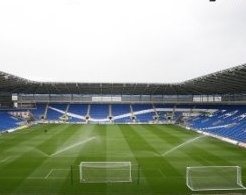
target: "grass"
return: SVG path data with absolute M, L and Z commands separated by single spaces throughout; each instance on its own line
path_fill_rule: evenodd
M 246 186 L 246 165 L 245 160 L 246 154 L 246 150 L 237 147 L 229 144 L 221 142 L 213 138 L 202 136 L 194 132 L 185 130 L 179 127 L 171 125 L 78 125 L 44 124 L 39 125 L 12 133 L 0 136 L 0 194 L 31 194 L 44 195 L 65 194 L 131 194 L 190 194 L 194 193 L 186 186 L 185 174 L 186 175 L 186 166 L 242 166 L 243 182 Z M 133 182 L 129 183 L 80 184 L 79 179 L 79 175 L 78 166 L 81 161 L 130 161 L 132 164 L 132 174 Z M 198 193 L 200 194 L 223 193 L 221 192 L 205 192 Z M 244 191 L 232 191 L 239 194 Z

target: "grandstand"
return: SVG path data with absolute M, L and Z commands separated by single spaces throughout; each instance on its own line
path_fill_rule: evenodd
M 244 107 L 246 87 L 244 78 L 245 76 L 246 65 L 241 65 L 230 69 L 224 70 L 180 83 L 169 84 L 117 83 L 71 83 L 49 82 L 41 82 L 31 81 L 8 73 L 0 72 L 0 86 L 1 96 L 5 98 L 9 96 L 8 102 L 2 100 L 1 107 L 7 109 L 1 112 L 3 118 L 10 118 L 6 120 L 6 125 L 2 125 L 1 131 L 5 131 L 19 125 L 13 117 L 8 115 L 8 108 L 14 109 L 9 105 L 15 105 L 16 112 L 20 109 L 30 110 L 35 121 L 86 123 L 176 123 L 207 132 L 220 135 L 240 141 L 245 141 L 244 132 L 244 121 L 246 110 Z M 16 100 L 12 101 L 12 95 L 18 96 Z M 213 114 L 210 110 L 214 110 Z M 232 131 L 237 133 L 230 133 Z
M 238 146 L 246 148 L 246 66 L 245 64 L 179 83 L 167 84 L 159 83 L 155 84 L 145 83 L 75 83 L 49 82 L 39 82 L 26 79 L 0 71 L 0 132 L 3 138 L 7 135 L 18 135 L 19 129 L 28 128 L 57 129 L 57 131 L 50 130 L 56 136 L 61 136 L 55 147 L 61 148 L 56 152 L 50 150 L 49 154 L 44 153 L 40 161 L 48 156 L 53 157 L 85 143 L 98 145 L 105 139 L 122 141 L 122 137 L 126 138 L 124 144 L 117 148 L 117 144 L 110 149 L 109 159 L 113 153 L 118 155 L 114 160 L 126 158 L 127 154 L 119 152 L 122 147 L 128 147 L 134 152 L 130 155 L 135 156 L 135 160 L 145 165 L 151 155 L 158 165 L 163 162 L 155 156 L 164 157 L 184 145 L 181 144 L 165 152 L 157 152 L 150 155 L 150 151 L 161 150 L 153 141 L 151 148 L 141 136 L 145 135 L 160 144 L 164 142 L 170 131 L 176 132 L 168 141 L 167 148 L 176 143 L 177 135 L 182 135 L 186 137 L 197 135 L 184 143 L 190 143 L 205 136 L 212 137 L 211 144 L 216 137 L 223 145 L 222 141 L 229 142 L 231 150 L 236 150 Z M 160 168 L 151 173 L 152 168 L 147 166 L 145 174 L 153 175 L 139 180 L 140 175 L 139 166 L 135 165 L 131 166 L 127 164 L 134 171 L 133 180 L 138 184 L 128 189 L 133 190 L 133 194 L 163 194 L 174 193 L 173 189 L 161 190 L 162 182 L 155 180 L 156 184 L 151 183 L 155 174 L 159 174 L 164 180 L 172 173 L 166 173 Z M 70 147 L 66 145 L 67 141 L 66 134 L 58 133 L 71 124 L 76 126 L 71 126 L 71 132 L 78 133 L 77 126 L 87 127 L 86 134 L 87 140 L 73 143 Z M 66 175 L 72 174 L 76 168 L 63 168 L 59 164 L 56 168 L 51 168 L 49 172 L 45 174 L 44 179 L 53 178 L 52 182 L 59 177 L 63 169 Z M 9 161 L 14 162 L 16 156 L 11 148 L 7 148 L 11 154 L 3 151 L 3 155 L 0 159 L 0 166 Z M 169 167 L 169 171 L 173 171 L 174 177 L 169 181 L 169 185 L 175 189 L 174 179 L 184 177 L 176 171 L 169 162 L 165 160 L 165 166 Z M 86 161 L 98 159 L 96 149 L 84 146 L 85 151 L 93 156 L 87 157 Z M 107 194 L 106 188 L 111 189 L 110 194 L 118 194 L 117 185 L 101 186 L 105 191 L 95 193 Z M 97 140 L 97 133 L 93 129 L 94 125 L 101 125 L 102 131 L 99 131 L 101 141 Z M 181 190 L 175 193 L 190 194 L 190 189 L 181 186 Z M 87 183 L 83 185 L 88 185 L 83 192 L 91 194 L 95 192 Z M 33 189 L 25 188 L 20 188 L 20 194 L 31 193 Z M 103 148 L 98 148 L 101 153 L 109 153 L 102 149 L 111 148 L 109 141 Z M 214 163 L 200 157 L 196 157 L 205 165 Z M 11 190 L 6 187 L 0 193 L 11 194 Z M 37 148 L 47 147 L 48 141 L 39 144 Z M 142 185 L 145 187 L 135 187 L 141 183 L 149 183 L 154 186 Z M 68 177 L 73 184 L 77 178 L 73 175 Z M 125 124 L 139 124 L 134 131 L 135 126 L 129 126 L 127 130 Z M 190 151 L 188 150 L 183 153 L 177 153 L 181 156 L 189 155 Z M 76 158 L 75 151 L 67 156 Z M 112 129 L 121 129 L 121 135 Z M 0 186 L 3 182 L 4 178 L 0 176 Z M 36 135 L 35 130 L 30 130 L 32 135 Z M 148 157 L 141 158 L 145 151 Z M 78 193 L 69 188 L 69 193 Z M 43 178 L 39 176 L 33 176 L 38 180 Z M 48 131 L 46 137 L 53 136 Z M 133 139 L 139 140 L 135 146 Z M 104 132 L 106 127 L 111 134 Z M 213 155 L 219 162 L 215 163 L 224 163 Z M 77 160 L 84 159 L 82 154 Z M 18 195 L 18 186 L 14 192 Z M 121 194 L 130 194 L 127 190 Z M 197 151 L 202 150 L 197 144 Z M 243 180 L 246 181 L 245 170 Z M 64 142 L 65 146 L 59 147 Z M 245 150 L 243 150 L 242 155 L 245 155 Z M 180 156 L 174 156 L 177 160 Z M 184 185 L 178 182 L 178 186 Z M 74 134 L 69 134 L 70 138 Z M 37 143 L 42 139 L 37 139 Z M 178 162 L 173 162 L 174 166 Z M 135 132 L 143 132 L 138 134 Z M 103 160 L 107 160 L 106 156 Z

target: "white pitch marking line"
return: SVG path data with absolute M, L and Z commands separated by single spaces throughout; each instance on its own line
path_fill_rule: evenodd
M 51 180 L 58 180 L 56 179 L 64 180 L 66 178 L 64 177 L 52 177 L 48 179 Z
M 7 157 L 0 161 L 0 163 L 2 163 L 6 161 L 12 157 L 10 156 Z
M 52 169 L 55 171 L 60 171 L 67 170 L 71 170 L 69 169 Z
M 31 179 L 29 180 L 34 179 L 44 179 L 44 177 L 29 177 L 25 179 Z
M 51 174 L 54 170 L 55 169 L 51 169 L 49 173 L 45 176 L 45 179 L 47 179 Z
M 51 169 L 49 173 L 46 175 L 44 179 L 48 179 L 48 178 L 52 173 L 54 171 L 67 171 L 71 169 Z M 42 177 L 30 177 L 27 179 L 40 179 L 44 177 Z M 49 179 L 60 179 L 58 178 L 63 179 L 62 177 L 61 177 L 53 177 Z
M 162 177 L 166 177 L 165 176 L 161 170 L 159 168 L 158 171 L 162 176 Z
M 192 139 L 188 140 L 185 142 L 173 148 L 172 148 L 161 155 L 161 156 L 165 156 L 170 153 L 174 151 L 183 146 L 195 141 L 203 137 L 205 137 L 205 135 L 201 135 L 201 136 L 196 137 Z

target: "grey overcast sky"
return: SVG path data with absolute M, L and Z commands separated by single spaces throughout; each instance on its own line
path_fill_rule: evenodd
M 32 80 L 41 81 L 88 82 L 124 82 L 163 83 L 181 82 L 190 79 L 210 73 L 246 63 L 246 0 L 218 0 L 214 3 L 207 0 L 0 0 L 0 70 Z

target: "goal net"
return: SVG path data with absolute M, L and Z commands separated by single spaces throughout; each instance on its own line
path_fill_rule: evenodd
M 83 183 L 106 183 L 111 182 L 109 183 L 120 182 L 132 182 L 131 169 L 131 162 L 81 162 L 79 167 L 80 171 L 80 182 Z
M 243 185 L 241 179 L 241 167 L 237 166 L 202 166 L 198 167 L 187 167 L 186 172 L 186 183 L 189 188 L 194 191 L 198 191 L 217 190 L 231 190 L 246 189 Z

